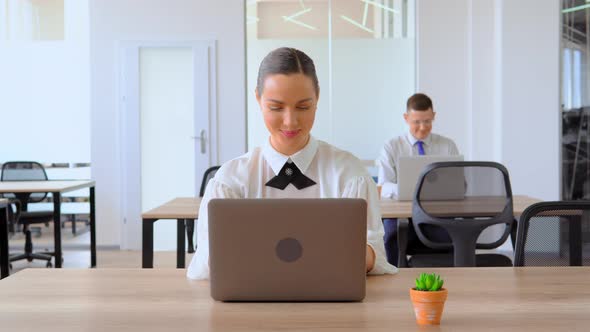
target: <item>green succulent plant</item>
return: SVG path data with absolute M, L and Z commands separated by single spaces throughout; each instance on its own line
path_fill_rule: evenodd
M 442 287 L 444 283 L 440 276 L 434 273 L 430 274 L 425 273 L 421 273 L 419 277 L 416 280 L 416 285 L 415 289 L 419 291 L 439 291 Z

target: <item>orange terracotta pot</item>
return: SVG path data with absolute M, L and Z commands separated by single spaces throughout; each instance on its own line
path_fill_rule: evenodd
M 410 291 L 410 295 L 413 303 L 416 320 L 419 325 L 439 325 L 441 320 L 445 301 L 447 298 L 448 292 L 444 287 L 439 291 L 434 292 L 424 291 L 418 291 L 412 288 Z

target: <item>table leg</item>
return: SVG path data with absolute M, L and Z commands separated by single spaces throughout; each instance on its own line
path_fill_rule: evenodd
M 60 192 L 52 192 L 53 197 L 54 209 L 53 215 L 54 231 L 54 240 L 55 262 L 55 268 L 62 268 L 62 256 L 61 233 L 61 196 Z
M 90 187 L 89 200 L 90 198 L 90 214 L 89 218 L 90 224 L 90 240 L 91 262 L 91 268 L 96 268 L 96 231 L 95 208 L 95 187 Z M 74 223 L 75 225 L 75 220 Z
M 185 219 L 177 219 L 177 268 L 184 268 L 185 266 Z
M 185 224 L 187 236 L 188 244 L 187 252 L 189 253 L 193 253 L 195 252 L 193 240 L 194 235 L 194 231 L 195 221 L 192 219 L 185 219 Z
M 583 266 L 582 253 L 582 220 L 584 216 L 574 216 L 570 218 L 568 226 L 569 226 L 569 262 L 570 266 Z M 586 212 L 582 213 L 586 215 Z
M 154 224 L 158 219 L 143 219 L 142 222 L 142 268 L 153 268 L 153 230 Z
M 9 255 L 8 234 L 7 209 L 11 207 L 5 208 L 0 208 L 0 279 L 7 277 L 9 274 Z

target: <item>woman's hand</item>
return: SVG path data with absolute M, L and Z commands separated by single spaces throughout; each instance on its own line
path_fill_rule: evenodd
M 366 272 L 368 272 L 372 270 L 374 266 L 376 257 L 375 258 L 375 253 L 371 246 L 367 245 L 366 248 Z

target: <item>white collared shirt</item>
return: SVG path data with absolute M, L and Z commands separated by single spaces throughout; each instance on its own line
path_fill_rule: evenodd
M 396 137 L 386 142 L 377 161 L 378 169 L 378 184 L 382 186 L 381 193 L 381 198 L 392 198 L 397 195 L 398 190 L 397 185 L 397 170 L 400 156 L 415 156 L 419 155 L 417 142 L 418 140 L 408 132 L 404 135 Z M 459 150 L 452 140 L 443 136 L 432 133 L 423 141 L 423 147 L 425 155 L 459 155 Z
M 376 258 L 374 267 L 369 274 L 397 273 L 397 268 L 389 264 L 386 259 L 383 238 L 384 232 L 381 218 L 378 193 L 374 182 L 358 158 L 347 152 L 311 137 L 306 147 L 293 155 L 287 156 L 277 152 L 268 142 L 263 148 L 259 147 L 244 155 L 225 163 L 217 172 L 215 176 L 208 184 L 200 207 L 197 225 L 197 249 L 187 271 L 187 277 L 194 279 L 204 279 L 209 278 L 208 203 L 212 198 L 363 198 L 368 202 L 367 242 L 374 250 Z M 283 190 L 264 185 L 277 174 L 289 159 L 296 164 L 302 173 L 318 184 L 299 190 L 290 184 Z M 325 245 L 329 245 L 328 238 Z

